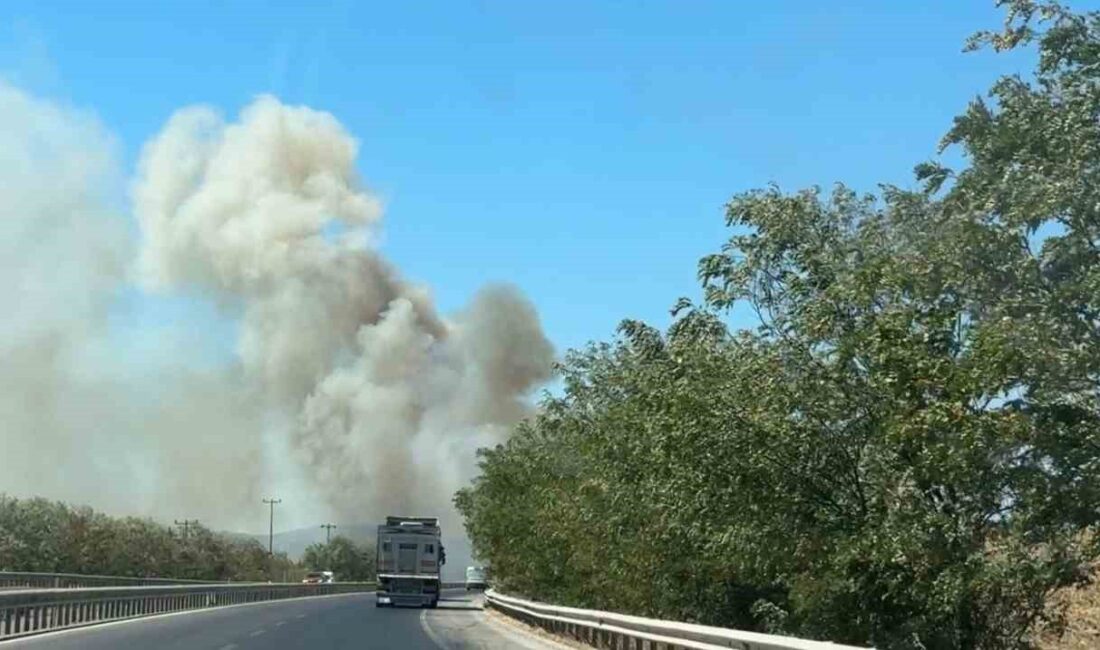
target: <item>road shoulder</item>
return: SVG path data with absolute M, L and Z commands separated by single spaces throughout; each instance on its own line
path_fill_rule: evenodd
M 568 645 L 542 632 L 508 619 L 494 612 L 486 612 L 483 608 L 483 598 L 481 594 L 473 595 L 460 594 L 449 596 L 441 600 L 437 609 L 423 611 L 420 618 L 421 626 L 430 639 L 442 650 L 453 650 L 522 648 L 528 650 L 573 650 L 582 646 Z

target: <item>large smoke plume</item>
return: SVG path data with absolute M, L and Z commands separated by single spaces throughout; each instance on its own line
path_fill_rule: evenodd
M 131 188 L 132 210 L 140 232 L 135 246 L 99 189 L 113 173 L 110 139 L 96 123 L 0 86 L 0 118 L 6 127 L 0 145 L 0 195 L 12 214 L 3 245 L 6 303 L 25 307 L 1 319 L 0 395 L 0 490 L 70 498 L 80 482 L 109 488 L 111 505 L 147 511 L 170 501 L 196 515 L 234 523 L 231 511 L 256 503 L 263 490 L 289 473 L 302 475 L 307 490 L 341 522 L 368 522 L 390 512 L 451 515 L 450 495 L 473 471 L 475 447 L 501 440 L 527 409 L 525 395 L 549 376 L 553 354 L 531 305 L 512 288 L 491 286 L 473 297 L 469 306 L 448 318 L 437 313 L 425 289 L 406 282 L 372 245 L 383 210 L 355 173 L 358 145 L 332 115 L 261 96 L 229 123 L 208 107 L 180 109 L 144 148 Z M 146 292 L 204 297 L 237 322 L 236 358 L 213 370 L 188 367 L 186 349 L 142 362 L 145 373 L 121 372 L 107 320 L 111 300 L 124 285 L 128 268 Z M 121 498 L 135 484 L 144 497 Z M 49 480 L 40 475 L 50 466 L 60 473 Z M 37 137 L 55 138 L 44 149 Z
M 232 523 L 251 510 L 261 475 L 260 414 L 231 363 L 213 369 L 190 363 L 194 356 L 164 345 L 151 348 L 156 354 L 136 355 L 126 330 L 111 324 L 112 306 L 127 293 L 126 279 L 134 248 L 124 209 L 123 178 L 117 166 L 114 139 L 92 116 L 33 98 L 0 82 L 0 287 L 0 302 L 7 307 L 0 317 L 0 491 L 18 495 L 38 495 L 93 505 L 119 513 L 171 515 L 200 511 L 209 522 Z M 176 331 L 169 326 L 147 334 L 152 337 L 175 338 Z

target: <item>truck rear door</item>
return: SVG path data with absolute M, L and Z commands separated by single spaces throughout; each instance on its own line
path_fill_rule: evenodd
M 404 574 L 414 574 L 419 573 L 418 568 L 418 543 L 398 542 L 397 563 L 397 572 Z
M 435 542 L 422 544 L 422 550 L 420 564 L 420 573 L 427 574 L 436 574 L 439 570 L 436 558 L 436 550 L 437 546 Z

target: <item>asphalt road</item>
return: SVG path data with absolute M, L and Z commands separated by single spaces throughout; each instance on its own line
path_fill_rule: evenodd
M 380 649 L 437 650 L 444 649 L 542 647 L 526 639 L 515 639 L 486 623 L 477 599 L 460 590 L 447 590 L 437 610 L 374 607 L 374 594 L 352 594 L 278 601 L 168 615 L 48 634 L 0 643 L 0 650 L 102 650 L 125 649 L 206 650 L 287 650 L 302 648 L 333 650 L 347 649 L 366 650 Z

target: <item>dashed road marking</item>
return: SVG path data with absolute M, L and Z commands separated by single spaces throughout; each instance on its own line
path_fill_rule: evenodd
M 275 627 L 279 627 L 285 625 L 286 621 L 281 620 L 274 623 Z
M 221 647 L 219 650 L 234 650 L 238 647 L 237 644 L 233 643 L 229 643 Z
M 250 633 L 249 637 L 256 637 L 261 635 L 265 633 L 265 630 L 261 628 L 254 631 Z

